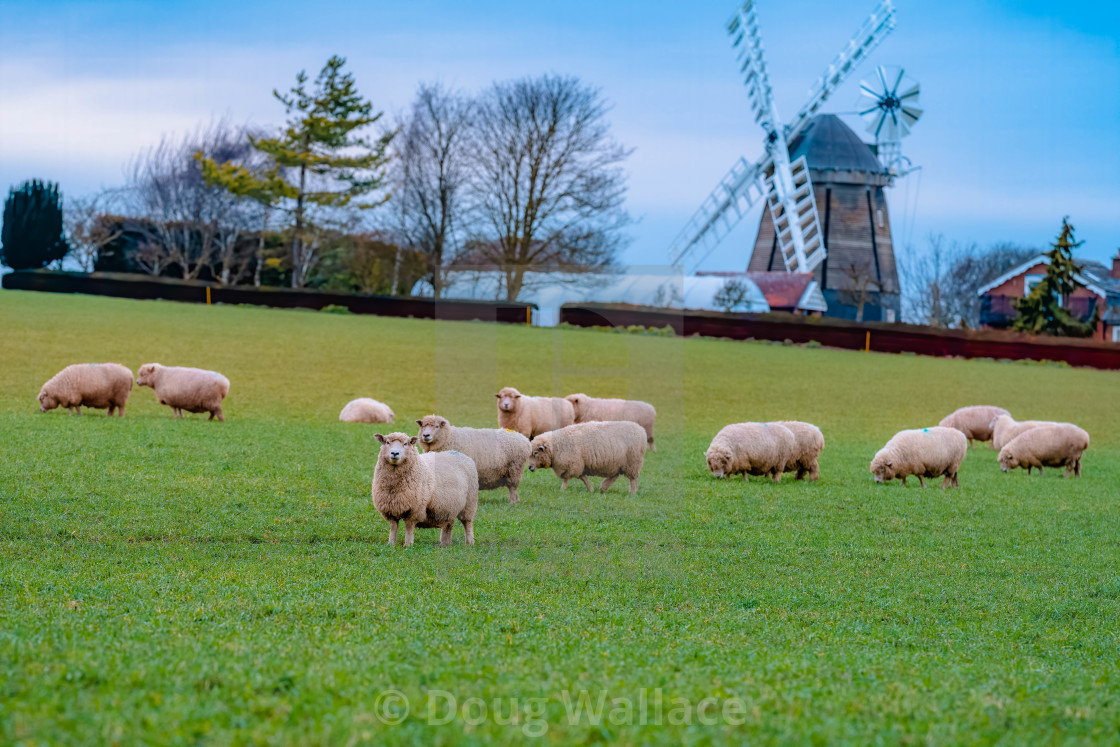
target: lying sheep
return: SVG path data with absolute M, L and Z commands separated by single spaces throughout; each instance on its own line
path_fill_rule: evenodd
M 574 410 L 570 402 L 562 398 L 550 397 L 535 397 L 523 395 L 514 387 L 505 387 L 496 394 L 497 402 L 499 427 L 517 432 L 531 439 L 540 434 L 574 424 L 575 420 Z
M 996 418 L 1003 415 L 1009 415 L 1008 410 L 995 406 L 980 405 L 959 408 L 941 420 L 938 426 L 955 428 L 965 434 L 970 447 L 974 441 L 986 442 L 992 440 L 993 430 L 993 423 Z
M 473 520 L 478 506 L 478 475 L 473 459 L 456 451 L 417 453 L 416 445 L 418 438 L 398 432 L 386 435 L 374 434 L 381 445 L 370 492 L 374 506 L 390 524 L 389 546 L 396 545 L 399 521 L 405 523 L 404 547 L 413 545 L 415 528 L 440 528 L 440 545 L 451 545 L 454 522 L 457 518 L 463 525 L 468 545 L 474 545 Z
M 475 463 L 478 475 L 478 490 L 508 488 L 510 504 L 519 502 L 518 488 L 530 454 L 530 441 L 522 434 L 502 429 L 480 429 L 452 426 L 447 419 L 437 415 L 430 415 L 416 421 L 420 429 L 418 436 L 426 451 L 437 452 L 457 451 L 470 457 Z
M 717 433 L 705 454 L 709 469 L 716 478 L 731 477 L 741 473 L 746 481 L 749 475 L 768 475 L 773 482 L 779 482 L 782 474 L 798 452 L 797 439 L 788 427 L 775 423 L 739 423 L 726 426 Z
M 996 416 L 991 422 L 992 428 L 992 449 L 1000 450 L 1016 437 L 1035 427 L 1052 424 L 1052 421 L 1017 421 L 1008 414 Z
M 819 469 L 818 458 L 825 445 L 823 434 L 815 425 L 799 421 L 780 421 L 769 424 L 783 426 L 790 430 L 795 439 L 796 448 L 785 465 L 783 472 L 796 472 L 795 479 L 800 480 L 807 476 L 810 481 L 816 481 L 819 477 Z
M 217 419 L 224 423 L 222 403 L 230 388 L 230 381 L 222 374 L 212 371 L 188 367 L 164 366 L 158 363 L 147 363 L 138 370 L 137 385 L 152 387 L 160 404 L 171 407 L 176 418 L 181 418 L 184 410 L 194 413 L 209 412 L 211 420 Z
M 1041 475 L 1044 467 L 1065 467 L 1065 477 L 1081 476 L 1081 454 L 1089 447 L 1090 441 L 1088 433 L 1075 425 L 1064 423 L 1035 426 L 1013 439 L 1001 449 L 998 458 L 1001 469 L 1005 472 L 1024 466 L 1030 474 L 1032 468 L 1037 467 Z
M 630 495 L 636 493 L 647 446 L 646 431 L 638 424 L 627 421 L 611 422 L 593 422 L 571 425 L 539 435 L 532 440 L 528 467 L 530 471 L 551 467 L 555 474 L 562 480 L 561 489 L 566 488 L 571 478 L 581 479 L 589 491 L 593 490 L 588 476 L 604 477 L 599 490 L 605 493 L 621 473 L 628 478 Z
M 656 409 L 651 405 L 643 401 L 608 398 L 594 398 L 582 393 L 568 395 L 565 399 L 572 404 L 576 423 L 599 421 L 630 421 L 641 425 L 646 432 L 649 450 L 655 451 L 654 436 L 654 428 L 656 417 Z
M 108 408 L 107 416 L 112 416 L 115 410 L 118 416 L 123 417 L 125 407 L 133 385 L 132 372 L 125 366 L 115 363 L 71 364 L 48 380 L 42 387 L 38 396 L 40 411 L 45 412 L 61 406 L 67 408 L 71 415 L 81 415 L 81 407 Z
M 343 422 L 360 423 L 384 423 L 393 424 L 395 420 L 395 415 L 389 406 L 375 399 L 363 397 L 355 399 L 346 404 L 340 413 L 339 420 Z
M 905 486 L 907 477 L 917 476 L 922 487 L 926 487 L 923 479 L 945 476 L 941 487 L 959 487 L 958 473 L 961 464 L 967 453 L 968 443 L 965 434 L 954 428 L 937 426 L 927 428 L 899 431 L 875 456 L 869 465 L 876 482 L 888 482 L 895 478 L 900 478 Z

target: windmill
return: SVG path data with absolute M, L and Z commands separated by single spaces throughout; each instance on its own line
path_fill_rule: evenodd
M 924 112 L 918 104 L 920 85 L 906 75 L 904 68 L 879 66 L 872 78 L 861 81 L 859 98 L 856 104 L 858 113 L 866 123 L 866 131 L 874 136 L 876 141 L 876 154 L 892 178 L 904 176 L 915 169 L 901 153 L 901 140 L 910 133 L 911 128 Z
M 806 128 L 819 108 L 894 27 L 892 0 L 882 0 L 811 88 L 808 100 L 787 126 L 782 123 L 774 101 L 763 52 L 763 47 L 753 0 L 746 0 L 727 25 L 739 59 L 754 119 L 764 130 L 766 154 L 753 164 L 741 157 L 684 227 L 670 247 L 669 256 L 672 265 L 700 264 L 756 203 L 765 198 L 774 229 L 776 249 L 787 272 L 813 272 L 826 258 L 826 248 L 805 156 L 790 160 L 789 144 Z

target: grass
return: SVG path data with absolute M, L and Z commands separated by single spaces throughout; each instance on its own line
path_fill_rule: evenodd
M 0 743 L 552 743 L 1113 743 L 1120 738 L 1120 537 L 1117 373 L 1052 366 L 931 359 L 722 341 L 123 300 L 3 291 L 0 302 Z M 648 457 L 637 497 L 620 481 L 606 496 L 559 488 L 551 472 L 527 475 L 516 507 L 499 490 L 482 494 L 474 547 L 439 548 L 436 530 L 420 530 L 415 548 L 387 547 L 387 526 L 369 504 L 377 428 L 338 423 L 337 411 L 354 396 L 374 396 L 393 405 L 401 430 L 431 411 L 475 427 L 495 424 L 493 393 L 506 384 L 531 393 L 587 393 L 645 399 L 658 406 L 658 451 Z M 866 468 L 872 454 L 899 428 L 929 425 L 961 404 L 1000 403 L 1021 417 L 1076 420 L 1094 437 L 1079 480 L 1000 473 L 993 451 L 976 447 L 964 463 L 959 491 L 874 485 Z M 37 388 L 66 363 L 105 360 L 194 365 L 221 370 L 233 381 L 223 425 L 198 415 L 176 422 L 147 389 L 135 389 L 124 419 L 37 412 Z M 818 484 L 718 481 L 706 475 L 702 453 L 715 430 L 730 421 L 807 419 L 821 426 L 827 441 Z

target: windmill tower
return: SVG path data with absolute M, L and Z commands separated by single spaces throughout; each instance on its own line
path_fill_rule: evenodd
M 897 143 L 922 112 L 916 107 L 917 86 L 899 88 L 905 79 L 884 78 L 884 88 L 897 94 L 887 101 L 875 96 L 879 89 L 865 81 L 868 103 L 860 112 L 878 124 L 877 144 L 898 154 L 886 169 L 876 157 L 875 152 L 834 115 L 815 116 L 820 107 L 894 27 L 892 0 L 882 0 L 811 88 L 808 100 L 788 125 L 781 124 L 769 79 L 753 0 L 746 0 L 727 26 L 738 54 L 754 118 L 764 131 L 766 154 L 753 164 L 741 158 L 689 221 L 670 247 L 671 264 L 698 266 L 757 202 L 766 202 L 748 269 L 814 273 L 831 308 L 842 312 L 846 298 L 859 286 L 874 293 L 865 318 L 886 318 L 898 315 L 898 284 L 885 197 L 881 190 L 906 168 Z M 829 263 L 834 244 L 840 254 Z

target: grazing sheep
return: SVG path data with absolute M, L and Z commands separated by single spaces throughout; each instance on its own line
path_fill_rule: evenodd
M 531 439 L 539 434 L 574 424 L 575 420 L 574 410 L 570 402 L 562 398 L 550 397 L 534 397 L 522 394 L 514 387 L 505 387 L 496 394 L 497 402 L 499 427 L 517 432 Z
M 991 422 L 992 428 L 992 448 L 999 451 L 1013 439 L 1032 428 L 1053 423 L 1053 421 L 1016 421 L 1010 414 L 995 416 Z
M 67 408 L 71 415 L 81 415 L 81 407 L 108 408 L 107 416 L 112 416 L 115 411 L 121 418 L 133 385 L 132 372 L 125 366 L 115 363 L 71 364 L 48 380 L 42 387 L 38 396 L 40 411 L 45 412 L 61 406 Z
M 582 393 L 568 395 L 565 399 L 572 404 L 576 423 L 600 421 L 630 421 L 641 425 L 646 432 L 649 450 L 655 451 L 654 436 L 654 428 L 656 417 L 656 410 L 652 405 L 643 401 L 608 398 L 594 398 Z
M 229 391 L 230 381 L 218 372 L 188 367 L 164 366 L 158 363 L 147 363 L 138 370 L 137 385 L 152 387 L 160 404 L 171 407 L 176 418 L 181 418 L 184 410 L 194 413 L 208 412 L 211 420 L 217 419 L 224 423 L 222 403 Z
M 793 435 L 797 446 L 784 468 L 783 472 L 796 472 L 795 479 L 800 480 L 807 476 L 810 481 L 816 481 L 819 477 L 819 469 L 818 458 L 825 445 L 823 435 L 817 426 L 799 421 L 778 421 L 769 425 L 785 426 Z
M 478 502 L 478 475 L 473 459 L 456 451 L 417 453 L 416 445 L 418 439 L 396 431 L 387 435 L 374 434 L 381 445 L 370 492 L 374 506 L 390 524 L 389 546 L 396 545 L 399 521 L 405 523 L 404 547 L 413 545 L 415 528 L 440 528 L 440 545 L 451 545 L 454 522 L 457 518 L 463 525 L 468 545 L 474 545 L 473 522 Z
M 967 454 L 968 442 L 965 434 L 954 428 L 937 426 L 926 428 L 900 431 L 892 437 L 871 461 L 870 470 L 877 482 L 888 482 L 895 478 L 900 478 L 904 486 L 908 476 L 917 476 L 922 487 L 926 487 L 924 479 L 945 476 L 941 487 L 959 487 L 958 473 L 961 463 Z
M 726 426 L 717 433 L 705 454 L 708 468 L 716 478 L 731 477 L 741 473 L 746 481 L 749 475 L 768 475 L 773 482 L 779 482 L 782 474 L 798 451 L 797 439 L 788 427 L 775 423 L 739 423 Z
M 1022 433 L 1004 446 L 998 456 L 1000 467 L 1005 472 L 1024 466 L 1030 475 L 1032 467 L 1037 467 L 1041 475 L 1044 467 L 1065 467 L 1065 477 L 1081 476 L 1081 454 L 1089 447 L 1090 441 L 1088 433 L 1075 425 L 1063 423 L 1036 426 Z
M 1002 415 L 1009 415 L 1008 410 L 995 406 L 980 405 L 959 408 L 939 421 L 939 426 L 955 428 L 965 434 L 971 448 L 973 441 L 983 442 L 992 440 L 993 430 L 993 420 Z
M 343 422 L 360 423 L 384 423 L 393 424 L 395 420 L 395 415 L 389 406 L 375 399 L 362 397 L 355 399 L 346 404 L 340 413 L 339 420 Z
M 647 447 L 646 432 L 640 425 L 627 421 L 609 422 L 594 422 L 571 425 L 539 435 L 532 440 L 528 467 L 530 471 L 551 467 L 555 474 L 562 480 L 561 489 L 566 488 L 571 478 L 581 479 L 589 491 L 593 490 L 588 476 L 604 477 L 599 492 L 606 492 L 621 473 L 628 478 L 630 494 L 636 493 Z
M 452 426 L 447 419 L 433 414 L 416 421 L 420 429 L 418 435 L 421 443 L 428 452 L 458 451 L 473 459 L 478 471 L 478 490 L 491 490 L 506 487 L 509 492 L 509 503 L 517 503 L 519 499 L 518 490 L 530 453 L 530 441 L 522 434 L 502 429 L 480 429 Z

